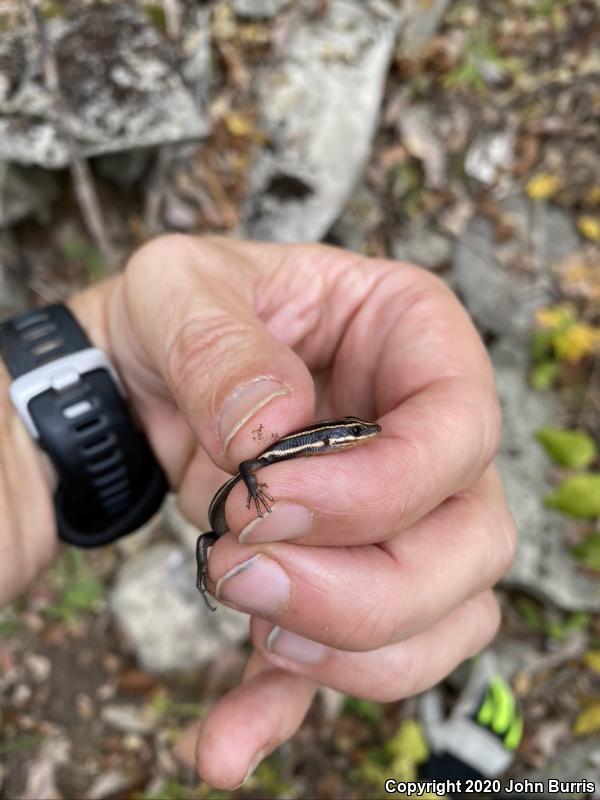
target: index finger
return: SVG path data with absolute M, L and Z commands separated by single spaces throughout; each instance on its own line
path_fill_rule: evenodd
M 333 360 L 330 390 L 334 409 L 372 409 L 383 429 L 379 438 L 351 452 L 272 465 L 265 474 L 271 494 L 283 505 L 273 507 L 273 514 L 257 522 L 243 504 L 243 487 L 236 487 L 229 497 L 226 514 L 232 531 L 242 533 L 245 544 L 289 538 L 281 508 L 291 501 L 311 510 L 316 523 L 301 541 L 313 545 L 351 544 L 384 541 L 415 522 L 451 495 L 473 485 L 493 458 L 500 438 L 500 413 L 491 366 L 481 339 L 456 297 L 442 282 L 422 270 L 393 262 L 365 261 L 364 267 L 379 274 L 375 286 L 348 324 Z

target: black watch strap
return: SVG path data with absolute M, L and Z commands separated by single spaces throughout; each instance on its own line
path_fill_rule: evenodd
M 59 536 L 66 542 L 85 548 L 103 545 L 137 529 L 157 511 L 168 488 L 164 473 L 155 458 L 144 435 L 135 424 L 124 400 L 117 377 L 103 352 L 92 347 L 85 333 L 65 305 L 55 304 L 17 316 L 0 324 L 0 353 L 12 377 L 11 398 L 30 433 L 51 458 L 59 476 L 59 485 L 54 498 Z

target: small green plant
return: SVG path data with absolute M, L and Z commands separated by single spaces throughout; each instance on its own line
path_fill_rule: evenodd
M 566 476 L 544 500 L 546 506 L 573 517 L 583 519 L 594 519 L 600 516 L 600 473 L 580 471 Z M 559 466 L 575 470 L 583 470 L 593 464 L 599 455 L 595 441 L 583 431 L 548 428 L 539 429 L 535 436 L 550 458 Z
M 168 692 L 163 689 L 159 689 L 152 693 L 149 704 L 155 714 L 160 717 L 164 717 L 170 715 L 182 720 L 189 719 L 198 719 L 204 714 L 204 707 L 201 703 L 173 701 Z
M 514 71 L 509 61 L 502 57 L 496 45 L 492 40 L 488 30 L 478 30 L 470 33 L 461 62 L 446 75 L 444 82 L 445 88 L 452 88 L 473 89 L 480 92 L 487 90 L 484 67 L 486 63 L 496 67 L 503 71 Z
M 373 725 L 378 725 L 383 717 L 383 710 L 381 705 L 370 701 L 352 697 L 347 697 L 344 702 L 343 713 L 347 715 L 356 717 Z
M 578 630 L 586 630 L 592 621 L 590 615 L 582 611 L 577 611 L 557 617 L 556 615 L 548 616 L 541 605 L 529 597 L 521 595 L 516 602 L 516 607 L 522 619 L 529 627 L 550 639 L 557 641 L 562 641 L 572 632 Z
M 539 308 L 536 313 L 536 328 L 533 334 L 531 349 L 533 364 L 531 381 L 534 388 L 542 391 L 551 389 L 564 367 L 571 368 L 583 363 L 600 351 L 600 328 L 581 319 L 577 310 L 569 304 L 565 303 L 550 307 Z M 573 384 L 573 377 L 571 373 L 569 383 Z
M 559 429 L 547 427 L 539 430 L 535 433 L 536 438 L 557 465 L 574 469 L 585 469 L 597 458 L 598 452 L 597 447 L 593 439 L 584 432 L 575 430 Z
M 7 639 L 12 637 L 21 630 L 21 624 L 14 606 L 9 606 L 0 612 L 0 639 Z
M 191 790 L 174 778 L 167 778 L 155 791 L 147 792 L 140 796 L 140 800 L 193 800 L 194 796 Z
M 256 781 L 256 788 L 260 787 L 260 797 L 266 797 L 281 798 L 291 796 L 292 788 L 290 784 L 284 779 L 280 775 L 281 768 L 277 756 L 271 756 L 270 758 L 262 762 L 256 771 L 255 775 Z
M 563 25 L 562 16 L 562 11 L 572 4 L 572 0 L 535 0 L 530 14 L 534 17 L 550 18 L 557 27 Z
M 36 749 L 45 738 L 39 734 L 24 734 L 11 738 L 5 737 L 0 742 L 0 757 L 6 757 L 7 755 L 25 752 Z
M 600 533 L 591 533 L 578 544 L 572 548 L 572 554 L 582 565 L 600 574 Z
M 90 243 L 80 239 L 72 239 L 63 246 L 63 254 L 68 261 L 82 263 L 87 269 L 92 279 L 99 280 L 105 276 L 105 265 L 102 256 L 97 249 L 93 247 Z
M 145 6 L 144 10 L 150 21 L 161 33 L 165 33 L 167 29 L 165 11 L 163 6 L 157 3 L 152 3 Z
M 581 519 L 595 519 L 600 516 L 600 473 L 579 473 L 566 478 L 557 485 L 552 493 L 543 498 L 545 505 L 570 516 Z
M 49 616 L 64 621 L 70 621 L 85 613 L 96 610 L 104 595 L 104 586 L 96 577 L 91 570 L 83 553 L 75 548 L 69 548 L 66 554 L 58 561 L 52 573 L 51 581 L 58 594 L 57 601 L 44 609 L 45 613 Z
M 429 755 L 429 751 L 421 724 L 417 720 L 411 719 L 405 719 L 401 723 L 396 733 L 380 747 L 371 749 L 360 767 L 360 775 L 367 783 L 381 787 L 384 783 L 386 778 L 392 775 L 398 780 L 405 781 L 411 781 L 416 779 L 419 765 L 425 762 Z

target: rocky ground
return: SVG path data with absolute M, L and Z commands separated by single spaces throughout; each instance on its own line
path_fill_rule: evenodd
M 500 465 L 520 532 L 519 553 L 500 590 L 504 611 L 503 628 L 492 649 L 525 709 L 525 734 L 510 773 L 518 776 L 600 777 L 600 495 L 596 443 L 600 435 L 600 161 L 598 149 L 600 106 L 600 8 L 594 0 L 391 1 L 385 0 L 221 0 L 217 2 L 109 3 L 44 2 L 38 28 L 23 4 L 3 0 L 0 17 L 0 315 L 56 299 L 118 270 L 134 247 L 161 231 L 211 232 L 279 241 L 322 240 L 365 253 L 411 260 L 443 275 L 474 315 L 494 362 L 506 421 Z M 224 798 L 177 765 L 170 748 L 180 729 L 237 680 L 247 651 L 246 620 L 233 612 L 205 613 L 192 586 L 192 531 L 169 502 L 163 517 L 137 536 L 100 552 L 65 551 L 51 571 L 0 616 L 0 798 Z M 235 797 L 358 798 L 382 796 L 382 775 L 411 776 L 419 759 L 417 701 L 379 706 L 323 691 L 298 735 L 265 763 Z M 444 699 L 452 701 L 461 675 L 444 682 Z M 59 84 L 49 81 L 48 60 L 57 65 Z

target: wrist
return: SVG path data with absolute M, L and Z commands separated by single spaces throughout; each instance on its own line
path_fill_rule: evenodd
M 92 345 L 105 351 L 109 357 L 113 356 L 107 321 L 107 309 L 110 296 L 117 288 L 122 281 L 123 276 L 119 275 L 96 284 L 91 287 L 72 296 L 66 303 L 89 338 Z
M 50 563 L 56 548 L 56 529 L 52 501 L 52 495 L 56 480 L 50 462 L 30 437 L 10 400 L 9 390 L 11 379 L 0 359 L 0 607 L 9 602 L 32 581 L 39 571 Z
M 11 401 L 9 390 L 12 379 L 0 358 L 0 607 L 8 602 L 28 585 L 42 569 L 49 564 L 57 549 L 57 533 L 53 497 L 57 482 L 56 473 L 49 458 L 30 436 Z M 95 346 L 108 350 L 108 339 L 106 329 L 106 298 L 117 278 L 102 283 L 73 297 L 69 303 L 71 309 Z

